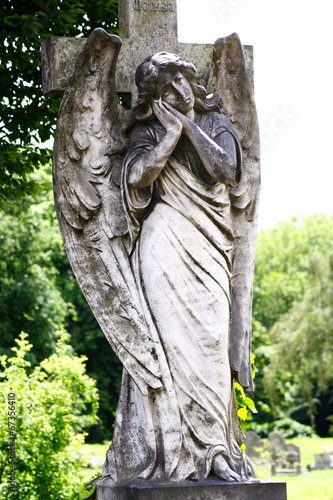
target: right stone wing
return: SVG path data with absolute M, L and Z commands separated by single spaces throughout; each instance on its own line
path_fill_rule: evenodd
M 230 190 L 231 211 L 230 216 L 230 223 L 235 234 L 235 240 L 233 250 L 233 274 L 231 287 L 232 319 L 230 338 L 230 364 L 242 386 L 250 393 L 253 389 L 250 355 L 251 343 L 252 285 L 253 281 L 256 241 L 257 211 L 260 183 L 260 152 L 258 123 L 253 93 L 253 89 L 245 54 L 238 35 L 234 33 L 227 37 L 218 39 L 214 46 L 213 64 L 209 84 L 209 90 L 219 92 L 222 98 L 223 111 L 233 124 L 241 143 L 243 156 L 243 174 L 242 179 L 238 186 Z

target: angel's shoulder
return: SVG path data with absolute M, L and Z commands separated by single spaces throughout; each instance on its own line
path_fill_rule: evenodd
M 234 129 L 233 125 L 231 121 L 226 115 L 225 113 L 221 111 L 222 112 L 214 112 L 210 113 L 212 122 L 215 127 L 223 127 L 227 130 L 231 129 L 232 130 Z
M 161 137 L 165 132 L 162 126 L 156 121 L 147 122 L 143 122 L 137 121 L 134 125 L 131 131 L 130 136 L 130 142 L 137 142 L 139 141 L 157 143 L 160 141 Z
M 229 132 L 233 135 L 235 135 L 234 127 L 230 119 L 222 112 L 215 111 L 211 111 L 202 115 L 200 118 L 200 126 L 211 138 L 215 139 L 220 134 L 225 132 Z

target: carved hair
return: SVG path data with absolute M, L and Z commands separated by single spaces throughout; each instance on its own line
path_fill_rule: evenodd
M 205 88 L 196 83 L 197 73 L 196 69 L 193 64 L 185 62 L 182 58 L 175 54 L 165 52 L 161 52 L 147 58 L 138 66 L 135 77 L 135 81 L 138 89 L 138 97 L 137 106 L 134 112 L 135 118 L 140 121 L 148 120 L 154 118 L 154 113 L 151 104 L 152 99 L 158 99 L 165 83 L 162 75 L 168 72 L 177 70 L 181 71 L 189 83 L 195 98 L 194 109 L 198 112 L 216 111 L 220 112 L 220 108 L 217 103 L 219 96 L 215 95 L 207 99 L 207 92 Z

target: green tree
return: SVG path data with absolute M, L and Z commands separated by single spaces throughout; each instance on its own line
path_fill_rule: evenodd
M 122 374 L 122 365 L 117 357 L 112 350 L 91 311 L 76 282 L 75 286 L 68 298 L 75 307 L 75 315 L 70 315 L 66 320 L 66 328 L 70 333 L 71 337 L 70 342 L 77 354 L 87 356 L 87 373 L 96 380 L 99 393 L 100 401 L 99 409 L 98 413 L 99 419 L 98 425 L 93 427 L 87 439 L 92 442 L 101 442 L 105 440 L 111 440 L 113 433 L 113 423 L 116 411 L 120 389 Z
M 315 215 L 306 217 L 295 216 L 271 229 L 259 233 L 258 237 L 255 270 L 253 305 L 253 316 L 267 331 L 275 324 L 278 319 L 290 309 L 293 305 L 302 300 L 304 293 L 311 285 L 311 256 L 317 254 L 328 255 L 332 248 L 333 236 L 333 216 Z
M 85 461 L 79 449 L 84 441 L 84 430 L 95 422 L 98 402 L 95 382 L 86 375 L 84 366 L 85 358 L 75 356 L 71 347 L 66 344 L 66 335 L 62 334 L 55 351 L 50 357 L 45 359 L 34 370 L 25 356 L 33 346 L 27 342 L 27 334 L 22 334 L 16 342 L 17 346 L 12 349 L 16 355 L 11 357 L 1 356 L 0 360 L 3 370 L 0 376 L 1 395 L 0 402 L 0 490 L 3 498 L 14 500 L 55 500 L 68 499 L 78 486 L 80 481 L 78 473 Z
M 60 102 L 60 97 L 43 97 L 41 82 L 41 64 L 40 45 L 42 40 L 49 36 L 87 36 L 94 27 L 100 26 L 113 33 L 117 31 L 117 0 L 22 0 L 18 3 L 11 0 L 2 0 L 0 10 L 0 86 L 1 90 L 0 113 L 0 204 L 7 200 L 17 199 L 28 194 L 36 194 L 40 185 L 39 181 L 29 175 L 41 165 L 45 165 L 50 161 L 51 151 L 40 146 L 54 134 L 56 116 Z
M 45 190 L 40 195 L 38 204 L 27 198 L 0 211 L 0 334 L 1 342 L 0 353 L 9 353 L 15 339 L 22 330 L 28 333 L 34 346 L 32 355 L 29 359 L 40 360 L 51 354 L 55 347 L 55 331 L 63 325 L 71 307 L 62 297 L 55 281 L 58 272 L 52 262 L 53 252 L 59 252 L 64 253 L 61 238 L 56 226 L 55 216 L 51 211 L 52 204 L 52 194 Z M 43 176 L 42 180 L 47 178 Z
M 311 286 L 306 292 L 302 300 L 298 303 L 274 325 L 271 331 L 272 350 L 270 358 L 270 362 L 265 371 L 265 382 L 275 414 L 287 413 L 297 416 L 302 411 L 307 413 L 313 430 L 317 430 L 316 415 L 320 414 L 319 420 L 333 412 L 333 399 L 330 395 L 333 384 L 333 375 L 332 371 L 333 355 L 333 258 L 321 257 L 316 256 L 311 259 L 312 270 L 311 277 Z M 325 408 L 320 408 L 323 396 L 325 400 Z M 320 428 L 321 432 L 325 427 L 321 424 Z M 329 426 L 327 421 L 326 430 Z
M 333 237 L 333 216 L 315 215 L 306 217 L 295 216 L 271 229 L 259 233 L 258 238 L 254 284 L 253 311 L 253 349 L 256 355 L 256 364 L 258 371 L 256 378 L 256 391 L 254 398 L 259 413 L 254 417 L 256 421 L 261 422 L 276 418 L 278 413 L 276 404 L 272 405 L 272 390 L 268 398 L 268 381 L 263 379 L 263 374 L 272 354 L 273 349 L 270 331 L 278 321 L 294 307 L 303 301 L 304 296 L 313 288 L 313 259 L 321 256 L 327 259 L 332 249 Z M 278 382 L 282 384 L 284 393 L 284 408 L 293 406 L 295 396 L 293 383 L 290 379 L 287 371 L 280 370 Z

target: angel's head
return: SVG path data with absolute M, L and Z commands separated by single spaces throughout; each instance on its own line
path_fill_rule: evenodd
M 193 108 L 199 112 L 216 111 L 220 111 L 219 107 L 216 103 L 216 99 L 207 99 L 207 93 L 206 89 L 196 83 L 197 72 L 193 64 L 185 62 L 182 58 L 177 55 L 165 52 L 160 52 L 152 56 L 147 57 L 138 67 L 136 72 L 135 79 L 138 90 L 138 101 L 135 115 L 136 119 L 141 121 L 150 119 L 154 117 L 152 106 L 152 100 L 161 98 L 184 114 Z

